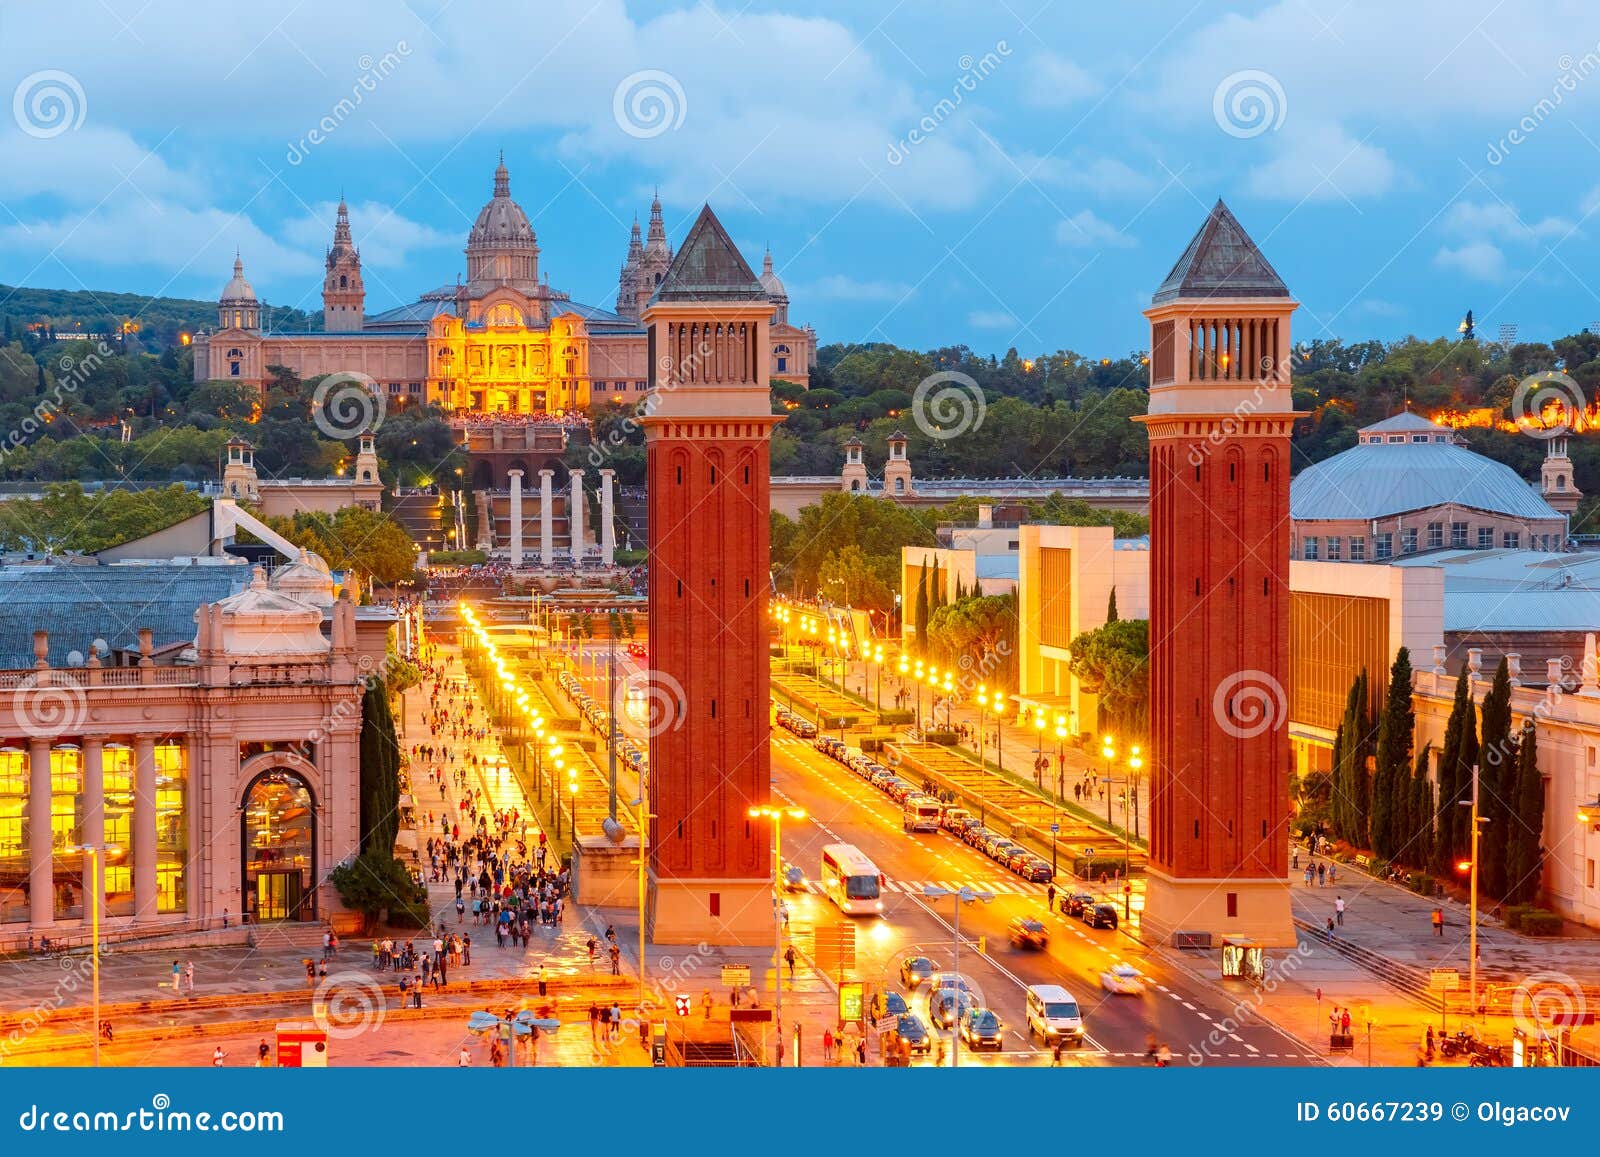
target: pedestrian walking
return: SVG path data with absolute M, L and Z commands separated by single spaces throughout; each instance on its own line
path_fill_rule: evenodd
M 785 955 L 785 959 L 788 966 L 791 982 L 795 976 L 797 958 L 797 953 L 792 945 L 788 947 Z
M 610 950 L 611 968 L 611 974 L 614 976 L 620 976 L 620 947 L 613 942 Z
M 171 974 L 171 984 L 174 998 L 181 994 L 181 969 L 180 962 L 176 959 L 172 961 Z
M 823 1057 L 825 1063 L 832 1063 L 833 1059 L 834 1041 L 833 1035 L 831 1029 L 825 1028 L 822 1039 Z
M 1325 862 L 1321 862 L 1316 865 L 1317 886 L 1323 886 L 1327 870 L 1327 866 Z
M 192 961 L 186 962 L 184 970 L 184 985 L 187 992 L 193 996 L 195 992 L 194 965 Z
M 1344 923 L 1345 907 L 1345 902 L 1341 896 L 1336 896 L 1335 907 L 1335 914 L 1336 924 L 1342 927 Z
M 220 1045 L 215 1047 L 212 1056 L 212 1063 L 213 1067 L 223 1067 L 225 1063 L 226 1053 Z
M 1441 907 L 1435 907 L 1432 912 L 1431 917 L 1432 926 L 1436 937 L 1442 938 L 1444 925 L 1444 915 Z
M 547 996 L 547 969 L 542 963 L 538 972 L 537 984 L 538 982 L 538 991 L 540 996 Z

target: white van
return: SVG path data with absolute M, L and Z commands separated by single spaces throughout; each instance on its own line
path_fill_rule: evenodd
M 1075 998 L 1063 987 L 1056 985 L 1033 985 L 1028 987 L 1026 1001 L 1026 1018 L 1030 1035 L 1038 1035 L 1048 1043 L 1059 1039 L 1081 1044 L 1084 1032 L 1080 1008 Z
M 943 806 L 931 796 L 916 793 L 906 797 L 903 803 L 902 819 L 904 830 L 908 832 L 938 832 Z

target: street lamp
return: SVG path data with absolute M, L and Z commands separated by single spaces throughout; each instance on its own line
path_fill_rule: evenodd
M 1472 768 L 1471 791 L 1470 801 L 1459 801 L 1460 806 L 1470 806 L 1469 923 L 1469 994 L 1471 1005 L 1471 1015 L 1477 1016 L 1478 917 L 1479 845 L 1482 825 L 1489 822 L 1488 818 L 1480 816 L 1480 765 L 1475 762 Z
M 639 853 L 637 866 L 638 870 L 639 970 L 639 1005 L 642 1017 L 646 1002 L 646 972 L 645 963 L 647 886 L 646 833 L 649 816 L 645 803 L 645 778 L 642 770 L 639 774 L 639 796 L 628 804 L 636 809 Z
M 117 845 L 100 846 L 85 844 L 73 848 L 86 857 L 89 863 L 90 889 L 92 972 L 93 1067 L 100 1068 L 101 1011 L 100 958 L 101 911 L 104 888 L 104 862 L 106 855 L 120 851 Z
M 1106 821 L 1108 826 L 1112 825 L 1111 802 L 1111 793 L 1110 789 L 1111 775 L 1116 754 L 1113 737 L 1109 734 L 1102 736 L 1101 756 L 1106 760 L 1107 766 L 1105 780 L 1107 785 L 1106 792 Z
M 776 1047 L 781 1058 L 783 1031 L 781 1017 L 784 925 L 783 921 L 781 835 L 783 819 L 804 820 L 807 816 L 806 810 L 798 807 L 783 808 L 769 806 L 749 808 L 747 814 L 751 819 L 766 819 L 771 822 L 773 833 L 773 899 L 775 947 L 774 963 L 775 999 L 775 1033 Z
M 978 901 L 989 903 L 996 897 L 993 892 L 979 892 L 964 884 L 959 890 L 953 891 L 934 884 L 924 885 L 923 893 L 927 898 L 936 899 L 948 896 L 955 897 L 953 924 L 953 958 L 952 971 L 956 981 L 955 998 L 957 1025 L 952 1035 L 952 1067 L 959 1067 L 960 1030 L 959 1024 L 962 1001 L 961 976 L 959 970 L 959 954 L 961 942 L 959 919 L 962 904 Z

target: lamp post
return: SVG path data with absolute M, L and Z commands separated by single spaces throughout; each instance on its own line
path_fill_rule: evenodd
M 645 778 L 642 770 L 639 774 L 639 797 L 629 803 L 636 809 L 639 853 L 637 866 L 638 872 L 639 968 L 639 1004 L 641 1015 L 646 1005 L 646 969 L 645 965 L 647 886 L 646 835 L 649 816 L 645 802 Z
M 1106 821 L 1108 826 L 1112 826 L 1110 781 L 1116 753 L 1113 737 L 1109 734 L 1102 736 L 1101 754 L 1107 764 L 1105 780 L 1107 785 L 1106 796 Z
M 768 819 L 771 823 L 773 834 L 773 883 L 775 1007 L 774 1011 L 776 1047 L 781 1057 L 783 1033 L 781 1016 L 782 1000 L 782 970 L 784 962 L 784 928 L 781 881 L 782 877 L 781 836 L 783 819 L 803 820 L 807 815 L 805 810 L 797 807 L 783 808 L 767 806 L 750 808 L 747 813 L 751 819 Z
M 74 848 L 89 860 L 91 931 L 92 975 L 93 1059 L 93 1067 L 100 1068 L 101 1007 L 100 958 L 101 911 L 104 888 L 104 858 L 107 853 L 119 850 L 115 845 L 102 846 L 87 844 Z
M 1462 805 L 1470 807 L 1469 924 L 1469 996 L 1471 1004 L 1471 1016 L 1477 1017 L 1478 922 L 1479 850 L 1481 826 L 1489 820 L 1480 816 L 1480 765 L 1475 762 L 1472 768 L 1471 791 L 1470 801 L 1462 801 Z
M 946 896 L 952 896 L 956 899 L 953 908 L 953 960 L 952 969 L 957 987 L 954 989 L 957 1025 L 952 1034 L 952 1067 L 959 1067 L 960 1032 L 959 1025 L 962 1003 L 962 982 L 959 970 L 959 955 L 961 942 L 959 920 L 962 904 L 977 901 L 988 903 L 995 898 L 995 893 L 974 891 L 969 885 L 954 891 L 929 883 L 923 890 L 925 897 L 936 899 Z
M 1057 775 L 1056 786 L 1056 796 L 1058 800 L 1064 798 L 1064 745 L 1067 734 L 1066 721 L 1064 716 L 1058 715 L 1055 720 L 1054 731 L 1056 739 Z
M 873 645 L 871 659 L 874 665 L 874 698 L 875 708 L 880 714 L 882 710 L 881 695 L 882 665 L 884 656 L 882 645 Z
M 989 700 L 988 693 L 985 685 L 980 684 L 974 700 L 978 713 L 978 747 L 977 754 L 980 768 L 984 767 L 984 747 L 985 743 L 984 712 Z

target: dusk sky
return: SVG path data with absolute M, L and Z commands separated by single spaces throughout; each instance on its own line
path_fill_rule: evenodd
M 631 222 L 659 186 L 674 244 L 709 200 L 754 266 L 769 242 L 797 322 L 815 324 L 820 339 L 1118 355 L 1146 342 L 1140 311 L 1218 195 L 1226 199 L 1302 303 L 1295 336 L 1358 339 L 1445 335 L 1471 307 L 1487 339 L 1514 322 L 1522 339 L 1544 339 L 1600 323 L 1595 278 L 1600 200 L 1600 7 L 1569 0 L 1514 14 L 1490 0 L 1259 4 L 1227 16 L 1202 3 L 1074 4 L 1018 0 L 907 3 L 485 4 L 469 0 L 211 5 L 173 0 L 100 0 L 0 7 L 0 92 L 13 98 L 0 123 L 0 283 L 216 298 L 238 248 L 257 293 L 273 304 L 318 309 L 322 258 L 342 189 L 364 261 L 370 313 L 456 280 L 465 241 L 503 148 L 515 195 L 534 221 L 549 282 L 579 301 L 611 308 Z

